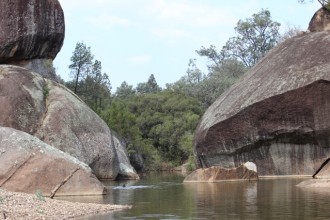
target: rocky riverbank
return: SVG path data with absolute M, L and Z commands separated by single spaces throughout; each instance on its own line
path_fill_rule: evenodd
M 80 203 L 76 203 L 47 198 L 42 196 L 41 193 L 31 194 L 19 193 L 6 191 L 0 188 L 0 220 L 7 219 L 13 219 L 17 220 L 22 219 L 26 220 L 31 219 L 31 220 L 42 219 L 53 219 L 51 220 L 60 219 L 69 219 L 76 218 L 84 216 L 100 214 L 104 214 L 124 209 L 131 208 L 130 206 L 102 204 Z

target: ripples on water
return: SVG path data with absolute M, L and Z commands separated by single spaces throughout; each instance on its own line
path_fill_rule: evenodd
M 253 220 L 258 219 L 262 220 L 271 219 L 299 220 L 304 219 L 330 219 L 330 190 L 319 192 L 308 190 L 304 190 L 295 186 L 304 179 L 299 178 L 275 179 L 262 179 L 258 181 L 252 181 L 209 183 L 182 183 L 183 178 L 172 173 L 171 175 L 153 176 L 146 177 L 139 181 L 121 182 L 104 182 L 107 187 L 109 192 L 107 196 L 69 197 L 63 199 L 73 201 L 133 205 L 132 209 L 113 213 L 108 215 L 90 217 L 85 219 L 101 220 L 110 219 L 196 219 L 200 220 L 213 219 L 219 219 L 228 220 L 236 219 Z M 122 184 L 126 184 L 125 188 Z

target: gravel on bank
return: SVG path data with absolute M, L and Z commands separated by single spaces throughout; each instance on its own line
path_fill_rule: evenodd
M 0 220 L 7 219 L 13 219 L 18 220 L 22 219 L 27 220 L 31 219 L 36 220 L 50 219 L 54 220 L 61 219 L 71 219 L 86 216 L 110 213 L 111 212 L 131 208 L 131 206 L 116 205 L 102 204 L 82 203 L 70 202 L 47 198 L 38 193 L 34 194 L 30 194 L 11 192 L 5 190 L 0 188 Z

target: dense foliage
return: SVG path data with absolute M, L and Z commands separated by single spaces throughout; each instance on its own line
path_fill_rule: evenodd
M 187 160 L 192 153 L 191 149 L 193 133 L 199 119 L 202 114 L 202 110 L 198 100 L 188 96 L 168 90 L 155 93 L 139 94 L 125 98 L 114 98 L 111 105 L 107 110 L 103 112 L 102 117 L 108 124 L 112 128 L 125 138 L 128 145 L 128 150 L 130 154 L 140 153 L 146 161 L 154 167 L 161 168 L 163 162 L 172 165 L 178 165 Z
M 176 92 L 180 92 L 190 97 L 193 97 L 197 99 L 205 111 L 226 89 L 227 89 L 242 75 L 246 72 L 247 68 L 239 61 L 235 59 L 227 59 L 220 64 L 214 65 L 209 68 L 209 72 L 207 75 L 203 74 L 199 68 L 195 64 L 194 60 L 190 60 L 188 69 L 186 75 L 176 82 L 172 84 L 167 84 L 167 88 L 172 90 Z
M 212 45 L 208 48 L 203 47 L 196 52 L 201 56 L 206 56 L 210 61 L 207 74 L 203 73 L 196 65 L 195 59 L 190 59 L 186 73 L 180 80 L 171 84 L 167 84 L 164 90 L 157 83 L 155 77 L 152 73 L 147 81 L 139 83 L 135 88 L 124 81 L 117 89 L 115 93 L 111 94 L 111 86 L 108 76 L 102 72 L 101 62 L 94 59 L 90 49 L 83 43 L 78 42 L 71 58 L 71 65 L 70 65 L 72 81 L 65 83 L 103 118 L 105 122 L 125 140 L 130 158 L 134 164 L 138 163 L 136 158 L 140 158 L 147 169 L 167 169 L 181 164 L 187 161 L 192 161 L 192 150 L 193 134 L 198 122 L 206 109 L 228 88 L 234 83 L 252 66 L 272 48 L 276 45 L 280 38 L 278 31 L 279 23 L 272 21 L 269 10 L 263 10 L 257 14 L 253 14 L 251 18 L 238 22 L 236 29 L 237 36 L 230 38 L 220 52 Z M 297 28 L 286 35 L 283 39 L 291 37 L 298 32 Z

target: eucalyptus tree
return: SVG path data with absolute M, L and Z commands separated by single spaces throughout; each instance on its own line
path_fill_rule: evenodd
M 253 66 L 271 49 L 277 44 L 280 38 L 279 27 L 280 29 L 280 23 L 273 21 L 269 10 L 262 9 L 259 13 L 253 14 L 251 18 L 248 18 L 244 20 L 239 20 L 235 28 L 236 36 L 230 38 L 222 48 L 222 50 L 218 51 L 215 46 L 212 45 L 208 48 L 203 47 L 199 50 L 195 51 L 201 56 L 206 56 L 209 60 L 213 62 L 213 65 L 219 65 L 225 60 L 229 58 L 235 58 L 241 61 L 245 66 L 249 68 Z
M 230 38 L 227 42 L 223 49 L 227 55 L 231 57 L 235 57 L 242 61 L 247 67 L 251 67 L 255 65 L 265 54 L 277 44 L 280 37 L 279 29 L 280 23 L 272 21 L 270 11 L 262 9 L 261 12 L 252 15 L 252 18 L 249 18 L 244 21 L 239 20 L 235 29 L 237 36 Z

